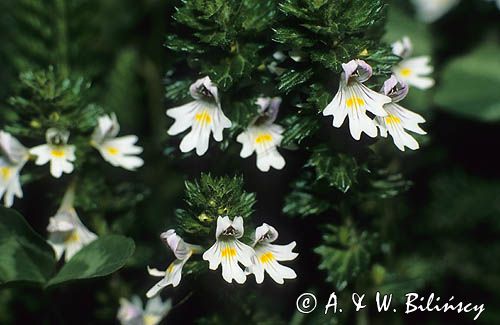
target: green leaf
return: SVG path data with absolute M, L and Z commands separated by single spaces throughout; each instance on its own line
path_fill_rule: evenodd
M 36 233 L 34 231 L 19 213 L 12 209 L 0 207 L 0 284 L 17 281 L 27 281 L 41 284 L 46 282 L 53 272 L 55 264 L 53 249 L 47 244 L 45 240 Z
M 67 262 L 55 277 L 50 280 L 47 286 L 51 286 L 73 280 L 82 279 L 87 279 L 105 276 L 114 272 L 124 266 L 128 258 L 134 253 L 135 245 L 133 239 L 118 235 L 107 235 L 99 238 L 82 249 Z
M 293 217 L 306 217 L 314 215 L 318 215 L 332 208 L 333 205 L 331 200 L 322 198 L 313 185 L 314 179 L 313 181 L 314 176 L 312 172 L 306 171 L 295 181 L 292 184 L 293 191 L 285 197 L 285 202 L 282 211 L 287 215 Z M 324 193 L 326 191 L 318 190 Z
M 315 133 L 319 129 L 320 125 L 316 116 L 306 116 L 292 115 L 287 117 L 282 121 L 282 125 L 284 126 L 285 130 L 283 134 L 282 146 L 285 147 L 301 144 L 303 140 Z
M 329 185 L 335 187 L 345 194 L 356 180 L 359 169 L 358 165 L 354 157 L 339 153 L 333 156 L 328 156 L 328 148 L 321 148 L 315 150 L 306 166 L 310 167 L 314 167 L 316 171 L 317 179 L 324 179 L 328 181 Z
M 447 112 L 468 118 L 488 122 L 500 121 L 500 94 L 499 90 L 500 80 L 500 60 L 498 60 L 500 50 L 500 46 L 492 40 L 487 40 L 472 52 L 464 56 L 455 59 L 449 62 L 444 68 L 440 85 L 436 93 L 435 101 L 439 105 Z
M 360 235 L 351 224 L 347 224 L 340 226 L 327 225 L 327 232 L 323 237 L 323 245 L 317 247 L 314 251 L 321 256 L 321 262 L 318 269 L 326 270 L 328 274 L 327 280 L 335 285 L 338 290 L 343 290 L 348 284 L 350 280 L 354 278 L 367 268 L 370 260 L 370 249 L 373 244 L 373 238 L 363 231 Z
M 308 69 L 304 71 L 291 70 L 286 72 L 280 76 L 280 81 L 278 89 L 286 94 L 291 90 L 297 86 L 305 82 L 310 79 L 313 75 L 313 69 Z

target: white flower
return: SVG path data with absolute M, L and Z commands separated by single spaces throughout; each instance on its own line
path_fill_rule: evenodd
M 134 144 L 138 141 L 137 136 L 133 135 L 120 137 L 116 137 L 120 128 L 115 114 L 113 112 L 110 116 L 106 115 L 99 117 L 98 124 L 93 132 L 91 144 L 100 152 L 101 156 L 113 166 L 120 167 L 130 170 L 134 170 L 144 164 L 144 161 L 139 157 L 134 156 L 141 153 L 142 153 L 142 148 Z
M 436 21 L 443 16 L 450 10 L 459 3 L 459 0 L 412 0 L 416 10 L 418 18 L 423 21 L 427 23 L 431 23 Z
M 427 89 L 432 87 L 435 83 L 433 78 L 427 76 L 433 72 L 433 68 L 430 64 L 430 56 L 421 56 L 409 58 L 413 50 L 412 44 L 409 38 L 405 36 L 403 39 L 392 44 L 392 48 L 393 54 L 397 55 L 403 58 L 403 60 L 393 67 L 393 73 L 401 80 L 405 82 L 409 85 L 421 89 Z
M 163 302 L 159 296 L 148 300 L 145 310 L 143 310 L 143 305 L 141 299 L 137 296 L 133 296 L 130 301 L 124 298 L 120 298 L 120 307 L 117 314 L 117 318 L 122 325 L 155 325 L 161 322 L 161 321 L 168 313 L 172 308 L 172 302 L 170 298 Z
M 10 134 L 0 130 L 0 199 L 3 195 L 4 201 L 4 206 L 9 207 L 13 206 L 14 196 L 22 198 L 23 194 L 19 178 L 20 172 L 29 158 L 29 152 L 19 141 Z
M 194 253 L 198 253 L 202 250 L 200 246 L 186 243 L 181 237 L 177 235 L 173 229 L 171 229 L 166 232 L 162 233 L 160 237 L 170 247 L 176 258 L 168 267 L 165 271 L 161 271 L 148 267 L 148 271 L 150 275 L 164 278 L 154 285 L 145 295 L 149 298 L 155 296 L 160 290 L 169 285 L 176 287 L 180 282 L 182 274 L 182 269 L 184 265 Z
M 241 158 L 246 158 L 252 155 L 255 150 L 257 157 L 257 166 L 260 171 L 267 172 L 272 167 L 276 169 L 282 169 L 285 165 L 285 161 L 276 148 L 281 145 L 283 129 L 280 125 L 273 123 L 279 110 L 279 106 L 281 102 L 281 98 L 261 98 L 257 99 L 257 103 L 261 108 L 260 110 L 261 116 L 255 121 L 243 132 L 239 134 L 236 140 L 243 145 L 240 154 Z M 265 121 L 259 121 L 263 116 Z
M 30 149 L 30 153 L 37 156 L 35 163 L 37 165 L 43 165 L 50 161 L 50 171 L 53 177 L 59 178 L 63 173 L 71 173 L 74 169 L 72 162 L 76 160 L 75 153 L 75 146 L 66 144 L 69 137 L 69 131 L 61 131 L 53 129 L 49 129 L 46 134 L 47 144 L 37 146 Z
M 213 133 L 213 138 L 218 142 L 222 141 L 223 137 L 223 129 L 231 127 L 231 122 L 224 114 L 221 108 L 217 89 L 208 76 L 198 80 L 190 86 L 190 91 L 191 95 L 195 100 L 187 104 L 166 110 L 167 116 L 174 118 L 175 122 L 168 130 L 168 135 L 176 135 L 181 133 L 191 127 L 191 131 L 181 140 L 180 149 L 183 152 L 188 152 L 196 148 L 196 153 L 200 156 L 204 154 L 208 149 L 210 133 Z
M 344 71 L 341 76 L 339 89 L 333 100 L 329 104 L 323 111 L 323 116 L 333 115 L 333 126 L 339 128 L 343 123 L 346 117 L 349 116 L 349 126 L 351 135 L 354 139 L 359 140 L 362 132 L 365 132 L 369 137 L 377 137 L 377 129 L 371 118 L 366 115 L 366 110 L 377 116 L 386 116 L 387 114 L 383 108 L 383 105 L 391 101 L 389 97 L 375 92 L 362 84 L 372 76 L 372 67 L 362 60 L 352 60 L 342 66 Z
M 242 217 L 235 217 L 232 222 L 228 216 L 222 217 L 219 216 L 217 220 L 216 239 L 216 243 L 203 254 L 203 259 L 209 262 L 209 269 L 216 270 L 221 263 L 222 265 L 222 275 L 225 281 L 231 283 L 233 279 L 238 283 L 243 284 L 246 280 L 246 274 L 238 263 L 240 263 L 247 267 L 251 266 L 254 254 L 254 250 L 249 246 L 237 240 L 242 237 L 244 232 L 243 225 L 243 221 Z
M 97 236 L 85 227 L 79 218 L 73 206 L 74 196 L 74 187 L 70 186 L 63 199 L 61 206 L 55 215 L 49 219 L 49 224 L 47 228 L 49 235 L 48 243 L 52 246 L 55 252 L 58 261 L 65 252 L 65 261 L 67 261 L 80 250 L 85 246 L 97 239 Z
M 408 86 L 400 81 L 393 75 L 393 76 L 384 82 L 383 92 L 387 95 L 392 98 L 392 102 L 385 105 L 384 108 L 389 115 L 386 117 L 376 117 L 375 121 L 380 130 L 382 137 L 387 137 L 388 132 L 391 136 L 395 144 L 401 151 L 405 151 L 405 146 L 413 150 L 420 148 L 418 142 L 409 134 L 404 130 L 408 130 L 420 134 L 426 134 L 426 132 L 420 128 L 419 123 L 424 123 L 425 119 L 421 116 L 402 107 L 397 103 L 405 97 L 408 91 Z
M 294 270 L 288 267 L 281 265 L 278 261 L 289 261 L 295 259 L 299 254 L 292 252 L 296 245 L 295 241 L 287 245 L 276 245 L 270 244 L 278 238 L 278 233 L 275 228 L 265 223 L 264 223 L 256 229 L 253 247 L 255 251 L 254 264 L 247 269 L 255 275 L 256 281 L 259 284 L 263 282 L 264 276 L 264 271 L 267 272 L 274 281 L 280 284 L 284 284 L 284 279 L 292 279 L 296 278 L 296 274 Z

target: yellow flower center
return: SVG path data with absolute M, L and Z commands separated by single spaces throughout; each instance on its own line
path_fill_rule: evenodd
M 51 151 L 51 155 L 56 158 L 61 158 L 65 156 L 65 151 L 61 149 L 52 149 Z
M 174 268 L 174 263 L 171 263 L 167 269 L 167 273 L 172 273 Z
M 352 108 L 354 107 L 356 108 L 361 107 L 365 105 L 365 101 L 361 98 L 356 96 L 352 96 L 354 97 L 351 97 L 346 100 L 346 104 L 348 108 Z
M 107 147 L 106 149 L 109 154 L 112 155 L 116 155 L 120 152 L 119 151 L 116 147 Z
M 67 244 L 71 243 L 75 243 L 79 241 L 80 239 L 78 234 L 76 230 L 75 230 L 71 232 L 65 240 L 66 245 Z
M 3 180 L 7 181 L 10 178 L 12 174 L 12 172 L 11 168 L 7 167 L 1 167 L 0 170 L 0 174 Z
M 143 316 L 143 321 L 144 325 L 154 325 L 158 323 L 159 319 L 159 317 L 155 315 L 149 315 L 147 314 Z
M 236 256 L 236 249 L 231 247 L 227 247 L 223 249 L 222 248 L 221 254 L 222 258 L 230 258 Z
M 256 137 L 255 141 L 257 144 L 269 142 L 273 139 L 271 134 L 269 133 L 261 133 Z
M 195 114 L 195 120 L 200 123 L 203 124 L 210 124 L 212 119 L 210 114 L 207 109 L 205 109 L 200 112 Z
M 260 255 L 259 260 L 260 258 L 261 263 L 265 264 L 270 262 L 274 260 L 276 260 L 275 259 L 274 255 L 270 252 L 263 253 L 265 254 Z
M 411 75 L 412 74 L 412 70 L 409 68 L 404 68 L 400 70 L 401 75 L 407 77 Z
M 385 120 L 386 124 L 397 124 L 401 123 L 401 119 L 398 117 L 394 115 L 390 115 L 386 117 L 385 116 Z

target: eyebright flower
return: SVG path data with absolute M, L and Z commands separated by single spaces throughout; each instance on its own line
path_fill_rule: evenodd
M 134 170 L 144 164 L 144 161 L 139 157 L 134 156 L 141 153 L 142 153 L 142 148 L 134 144 L 138 141 L 137 136 L 131 135 L 120 137 L 116 137 L 120 128 L 116 116 L 113 112 L 110 116 L 106 115 L 98 118 L 98 123 L 92 135 L 91 143 L 100 153 L 102 157 L 112 165 L 116 167 L 121 167 L 130 170 Z
M 69 138 L 69 132 L 65 130 L 48 129 L 46 133 L 46 138 L 47 144 L 37 146 L 30 149 L 30 153 L 37 156 L 35 163 L 37 165 L 43 165 L 50 161 L 50 171 L 53 177 L 59 178 L 63 173 L 71 173 L 74 168 L 72 162 L 76 160 L 75 153 L 75 146 L 66 144 Z
M 413 150 L 420 148 L 418 142 L 409 134 L 404 130 L 408 130 L 420 134 L 426 134 L 426 132 L 420 128 L 419 123 L 424 123 L 425 119 L 421 116 L 404 108 L 397 103 L 405 97 L 408 91 L 408 86 L 404 83 L 400 81 L 393 75 L 389 79 L 385 81 L 382 91 L 393 100 L 392 102 L 385 105 L 384 108 L 389 115 L 385 117 L 376 117 L 375 121 L 380 130 L 381 136 L 386 138 L 388 132 L 391 136 L 395 144 L 401 151 L 405 151 L 405 146 Z
M 149 298 L 144 311 L 142 301 L 138 296 L 134 295 L 130 301 L 124 298 L 120 298 L 120 307 L 117 314 L 117 318 L 122 325 L 154 325 L 159 324 L 172 308 L 172 302 L 170 298 L 164 301 L 158 296 L 150 300 Z
M 191 95 L 195 100 L 182 106 L 169 109 L 166 112 L 167 116 L 174 118 L 175 122 L 168 130 L 168 135 L 176 135 L 181 133 L 191 127 L 191 131 L 183 138 L 180 144 L 180 150 L 183 152 L 188 152 L 196 148 L 196 154 L 202 156 L 208 149 L 210 133 L 213 133 L 214 140 L 218 142 L 222 141 L 223 137 L 223 129 L 231 127 L 231 122 L 224 114 L 222 110 L 218 94 L 218 90 L 208 76 L 198 80 L 190 86 L 190 91 Z
M 285 161 L 276 148 L 281 145 L 283 129 L 280 125 L 274 123 L 278 113 L 281 100 L 279 97 L 273 98 L 264 98 L 262 97 L 257 99 L 257 105 L 260 105 L 260 116 L 243 132 L 238 135 L 237 141 L 242 144 L 242 149 L 239 155 L 243 158 L 250 157 L 255 150 L 257 157 L 257 166 L 260 171 L 267 172 L 272 167 L 276 169 L 282 169 L 285 165 Z
M 145 295 L 149 298 L 155 296 L 160 290 L 169 285 L 175 287 L 180 283 L 183 265 L 189 260 L 193 253 L 197 253 L 201 252 L 201 247 L 197 245 L 187 244 L 181 237 L 177 235 L 173 229 L 171 229 L 161 234 L 160 238 L 167 244 L 174 254 L 176 258 L 165 271 L 160 271 L 156 269 L 147 267 L 150 275 L 164 278 L 154 285 Z
M 459 0 L 412 0 L 416 10 L 418 18 L 422 21 L 427 23 L 431 23 L 436 21 L 443 16 L 455 6 L 459 3 Z
M 67 261 L 81 249 L 96 239 L 97 239 L 97 236 L 85 227 L 79 218 L 73 206 L 74 196 L 74 189 L 72 185 L 66 193 L 64 197 L 61 205 L 55 216 L 51 217 L 47 229 L 49 236 L 48 243 L 53 247 L 58 261 L 65 252 L 65 261 Z
M 342 66 L 344 71 L 341 76 L 339 89 L 333 100 L 329 104 L 323 111 L 323 116 L 333 115 L 333 126 L 339 128 L 343 123 L 346 117 L 349 116 L 349 126 L 351 135 L 355 140 L 359 140 L 362 132 L 365 132 L 369 137 L 377 137 L 377 129 L 371 118 L 366 115 L 366 110 L 377 116 L 386 116 L 387 114 L 383 108 L 383 105 L 392 101 L 386 96 L 375 92 L 362 84 L 372 76 L 372 67 L 362 60 L 352 60 Z
M 435 80 L 427 76 L 433 72 L 433 68 L 430 64 L 430 57 L 426 56 L 410 57 L 413 51 L 413 47 L 410 39 L 405 36 L 399 41 L 392 44 L 392 48 L 393 54 L 400 56 L 403 60 L 393 67 L 393 73 L 401 80 L 405 82 L 409 85 L 421 89 L 427 89 L 433 87 Z
M 19 141 L 10 134 L 0 130 L 0 198 L 4 197 L 4 206 L 9 207 L 13 206 L 14 196 L 22 198 L 23 194 L 19 178 L 20 172 L 29 158 L 29 152 Z
M 222 275 L 225 281 L 231 284 L 233 279 L 238 283 L 243 284 L 246 280 L 246 274 L 238 263 L 240 263 L 247 267 L 252 266 L 252 259 L 255 253 L 251 247 L 237 240 L 242 237 L 244 232 L 242 217 L 235 217 L 232 222 L 228 216 L 222 217 L 219 216 L 217 220 L 216 237 L 216 243 L 203 254 L 203 260 L 209 261 L 209 269 L 216 270 L 221 263 L 222 265 Z
M 256 281 L 259 284 L 263 282 L 264 276 L 264 271 L 268 273 L 274 281 L 280 284 L 284 284 L 284 279 L 292 279 L 296 278 L 296 274 L 294 270 L 288 267 L 281 265 L 278 261 L 289 261 L 295 259 L 299 254 L 292 252 L 296 245 L 295 241 L 287 245 L 276 245 L 270 244 L 278 238 L 278 233 L 275 228 L 265 223 L 264 223 L 256 229 L 253 247 L 255 251 L 254 264 L 247 269 L 255 275 Z

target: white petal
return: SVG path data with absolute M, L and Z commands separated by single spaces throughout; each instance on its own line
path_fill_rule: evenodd
M 242 144 L 242 148 L 240 153 L 240 157 L 242 158 L 246 158 L 250 156 L 251 156 L 255 149 L 253 143 L 252 138 L 248 131 L 244 132 L 243 132 L 238 135 L 236 141 Z
M 264 278 L 264 270 L 263 266 L 260 262 L 257 257 L 254 257 L 254 264 L 249 267 L 248 268 L 248 272 L 254 274 L 256 282 L 257 283 L 259 284 L 263 282 Z
M 48 145 L 44 144 L 45 145 L 40 145 L 30 149 L 30 153 L 37 156 L 37 158 L 35 162 L 36 165 L 43 165 L 47 163 L 50 159 L 51 157 L 50 153 L 50 149 Z
M 298 253 L 294 253 L 293 250 L 296 245 L 296 241 L 292 242 L 287 245 L 274 245 L 268 244 L 266 247 L 274 256 L 276 260 L 281 261 L 287 261 L 294 260 L 298 255 Z
M 435 82 L 433 78 L 427 77 L 423 77 L 413 76 L 406 79 L 407 83 L 411 86 L 413 86 L 419 89 L 425 90 L 430 88 L 434 86 Z
M 169 282 L 170 281 L 165 278 L 155 284 L 152 288 L 147 291 L 146 296 L 147 298 L 151 298 L 155 296 L 164 288 L 170 284 Z
M 51 161 L 50 168 L 50 172 L 53 177 L 57 178 L 61 177 L 61 176 L 63 172 L 63 165 L 65 161 L 66 160 L 58 159 L 52 159 Z
M 236 238 L 240 238 L 243 236 L 244 232 L 243 219 L 241 216 L 237 216 L 236 218 L 235 216 L 232 222 L 232 226 L 236 231 L 235 239 Z
M 234 244 L 234 248 L 235 246 L 238 261 L 245 266 L 250 267 L 253 263 L 252 259 L 255 255 L 253 248 L 235 239 Z
M 220 245 L 219 241 L 215 241 L 217 242 L 205 252 L 202 256 L 203 260 L 205 260 L 209 262 L 209 269 L 214 270 L 216 270 L 221 262 L 221 252 Z
M 230 220 L 228 216 L 223 217 L 219 216 L 217 220 L 216 235 L 216 239 L 229 227 L 232 225 L 232 221 Z
M 323 116 L 333 115 L 333 127 L 340 127 L 343 123 L 348 113 L 347 108 L 345 105 L 345 89 L 347 86 L 344 81 L 340 81 L 339 88 L 335 96 L 331 102 L 327 106 L 323 111 Z
M 148 266 L 147 265 L 147 270 L 149 275 L 157 277 L 163 277 L 167 274 L 166 273 L 165 271 L 161 271 L 155 268 L 151 268 Z
M 218 142 L 222 141 L 223 137 L 223 132 L 224 128 L 229 128 L 232 124 L 230 120 L 225 116 L 221 108 L 217 107 L 214 111 L 213 118 L 213 122 L 211 125 L 212 130 L 214 139 Z
M 282 284 L 284 283 L 284 279 L 295 279 L 297 276 L 294 270 L 288 267 L 284 266 L 280 264 L 276 261 L 271 261 L 265 265 L 265 269 L 267 273 L 271 276 L 276 283 Z

